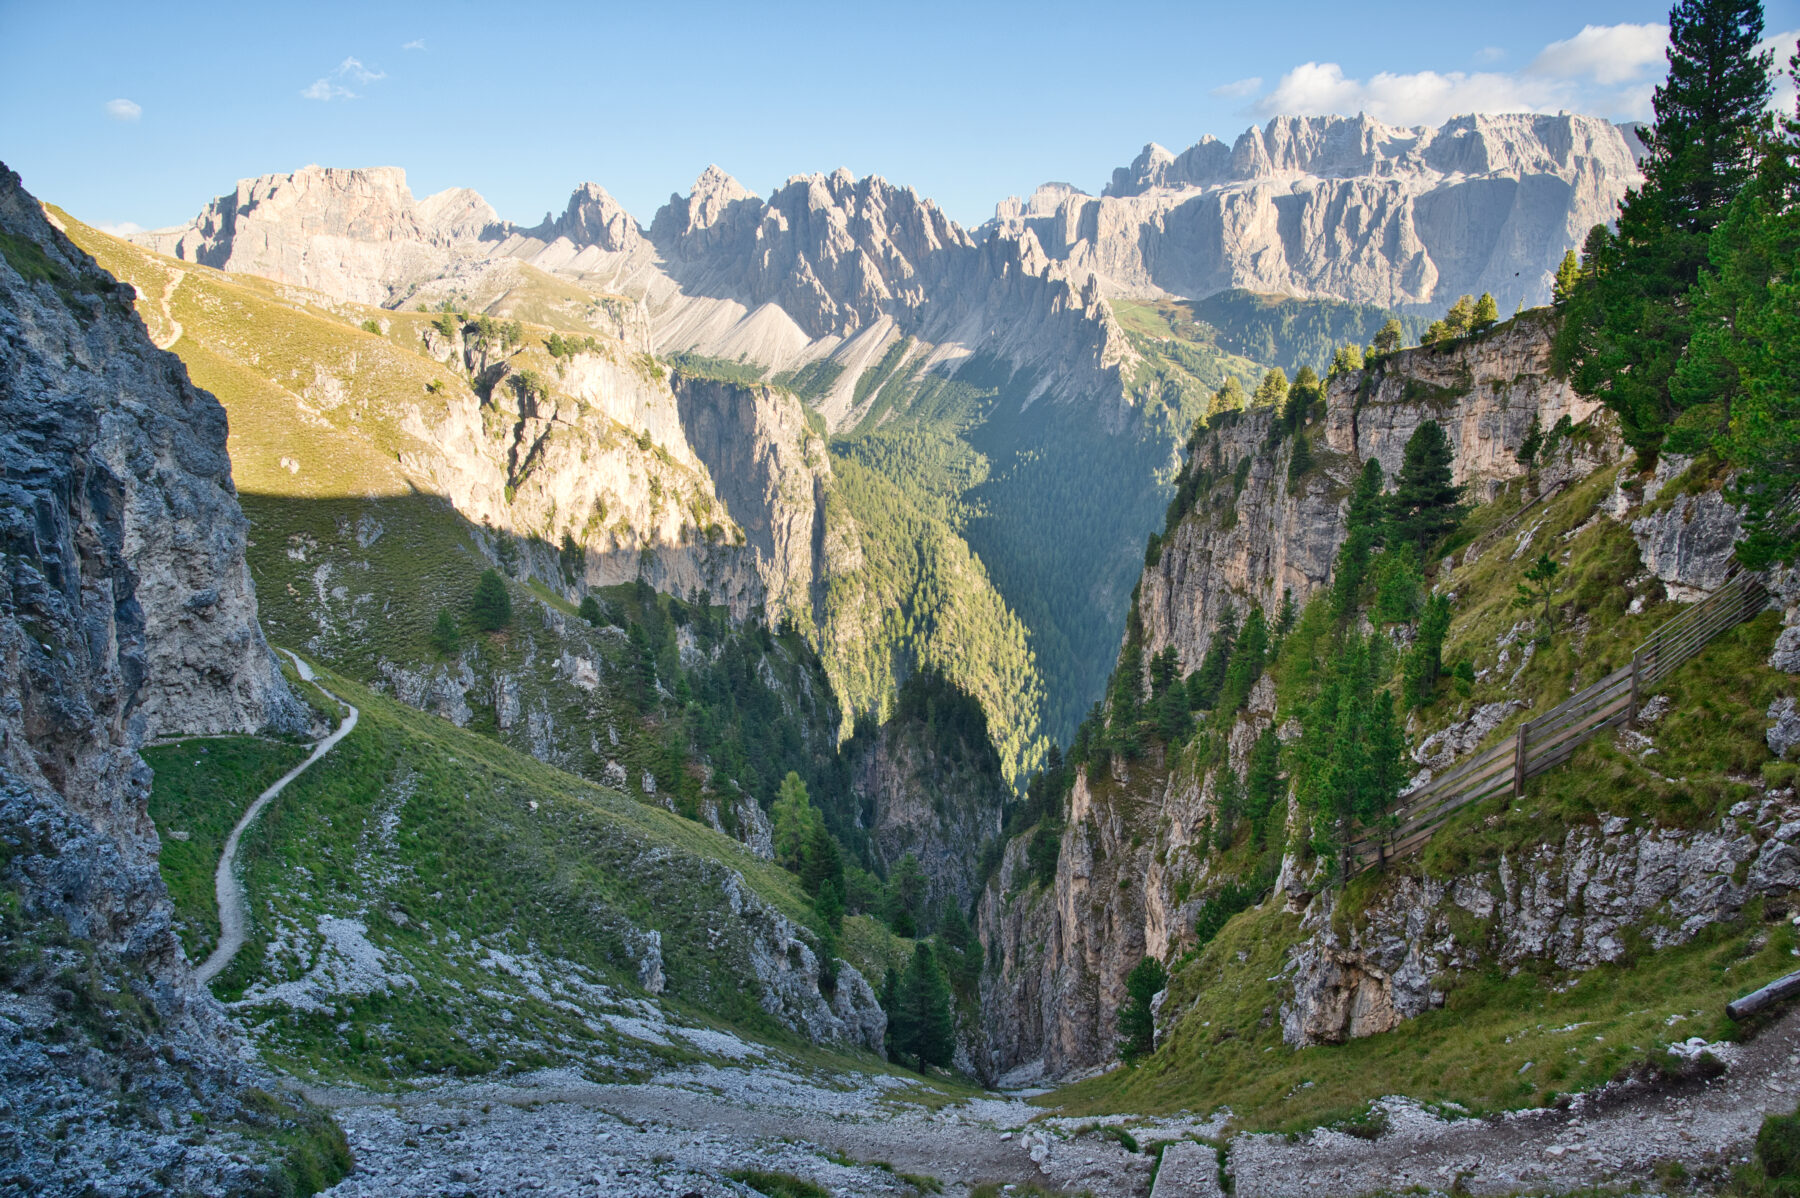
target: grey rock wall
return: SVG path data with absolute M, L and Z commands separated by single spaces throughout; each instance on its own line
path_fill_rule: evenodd
M 93 1186 L 219 1194 L 270 1186 L 279 1148 L 250 1134 L 247 1122 L 291 1131 L 306 1115 L 280 1102 L 260 1114 L 242 1105 L 247 1090 L 271 1083 L 241 1061 L 242 1045 L 183 959 L 156 859 L 158 840 L 147 810 L 150 776 L 137 751 L 146 731 L 249 730 L 302 719 L 258 632 L 217 402 L 189 384 L 180 363 L 153 348 L 123 289 L 55 231 L 13 173 L 0 166 L 0 670 L 0 942 L 9 975 L 0 1002 L 0 1188 L 78 1193 Z M 194 1111 L 222 1134 L 194 1136 Z

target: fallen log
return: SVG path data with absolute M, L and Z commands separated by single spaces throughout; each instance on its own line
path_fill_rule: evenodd
M 1800 995 L 1800 970 L 1776 980 L 1749 994 L 1727 1004 L 1725 1013 L 1734 1021 L 1741 1020 L 1783 999 Z

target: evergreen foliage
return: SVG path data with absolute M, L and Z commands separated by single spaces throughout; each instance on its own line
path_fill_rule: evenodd
M 1709 237 L 1725 218 L 1727 207 L 1755 178 L 1770 89 L 1768 55 L 1756 51 L 1764 25 L 1758 0 L 1678 0 L 1670 15 L 1669 75 L 1652 98 L 1657 120 L 1649 134 L 1644 187 L 1628 193 L 1620 208 L 1616 232 L 1597 226 L 1585 243 L 1580 277 L 1564 303 L 1565 317 L 1557 338 L 1556 358 L 1582 394 L 1599 397 L 1619 414 L 1624 439 L 1645 459 L 1653 458 L 1683 410 L 1697 398 L 1674 386 L 1675 375 L 1695 326 L 1691 293 L 1707 265 Z
M 512 605 L 510 596 L 499 573 L 492 569 L 486 569 L 480 576 L 471 602 L 470 619 L 478 629 L 491 632 L 505 628 L 512 620 Z
M 1233 375 L 1226 378 L 1222 386 L 1215 392 L 1209 408 L 1209 419 L 1226 413 L 1243 411 L 1247 405 L 1248 398 L 1240 381 Z
M 915 854 L 908 852 L 896 863 L 890 874 L 887 899 L 887 922 L 896 935 L 909 938 L 929 933 L 930 929 L 925 926 L 927 913 L 927 879 Z
M 455 653 L 460 643 L 460 633 L 453 616 L 447 608 L 440 608 L 430 636 L 430 641 L 433 648 L 440 656 L 448 657 Z
M 598 599 L 593 593 L 584 595 L 578 608 L 578 616 L 590 625 L 597 627 L 606 622 L 605 616 Z
M 1404 698 L 1407 709 L 1423 707 L 1431 702 L 1443 670 L 1442 651 L 1451 621 L 1451 601 L 1446 594 L 1432 594 L 1426 599 L 1419 623 L 1417 639 L 1407 653 L 1404 664 Z
M 1152 1004 L 1156 995 L 1167 987 L 1168 972 L 1157 958 L 1146 956 L 1131 970 L 1126 979 L 1126 1000 L 1117 1013 L 1121 1056 L 1128 1064 L 1154 1051 L 1154 1022 Z
M 1398 538 L 1412 545 L 1421 556 L 1459 526 L 1468 509 L 1462 502 L 1465 488 L 1452 482 L 1453 449 L 1441 426 L 1435 421 L 1425 421 L 1409 439 L 1390 505 L 1391 518 Z
M 1380 637 L 1365 637 L 1353 632 L 1346 634 L 1327 664 L 1318 694 L 1306 711 L 1293 759 L 1297 797 L 1313 828 L 1313 850 L 1323 857 L 1337 858 L 1357 827 L 1377 827 L 1387 821 L 1406 777 L 1404 736 L 1395 715 L 1392 693 L 1375 685 L 1388 669 L 1386 642 Z
M 1745 565 L 1757 570 L 1776 560 L 1792 561 L 1800 543 L 1782 513 L 1786 499 L 1800 484 L 1800 220 L 1800 112 L 1786 116 L 1763 138 L 1758 168 L 1709 239 L 1709 267 L 1691 295 L 1696 330 L 1673 382 L 1673 394 L 1683 413 L 1669 437 L 1670 449 L 1696 453 L 1711 434 L 1712 448 L 1739 470 L 1731 495 L 1745 510 L 1747 534 L 1737 553 Z M 1790 61 L 1790 74 L 1800 82 L 1799 51 Z
M 1525 581 L 1517 584 L 1513 607 L 1533 612 L 1541 605 L 1539 637 L 1547 637 L 1553 626 L 1554 613 L 1551 601 L 1555 580 L 1561 569 L 1561 565 L 1545 551 L 1525 572 Z
M 922 941 L 915 945 L 913 955 L 903 975 L 891 970 L 884 988 L 883 1005 L 889 1014 L 888 1045 L 891 1056 L 912 1060 L 922 1072 L 927 1066 L 949 1066 L 955 1050 L 955 1029 L 950 1000 L 950 988 L 939 967 L 931 945 Z

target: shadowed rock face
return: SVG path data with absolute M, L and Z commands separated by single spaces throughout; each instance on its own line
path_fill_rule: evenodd
M 1007 200 L 988 228 L 1000 231 L 1034 230 L 1048 253 L 1078 276 L 1093 271 L 1109 294 L 1204 296 L 1235 287 L 1284 294 L 1333 297 L 1396 307 L 1443 308 L 1459 294 L 1492 291 L 1503 308 L 1546 302 L 1556 264 L 1596 224 L 1612 220 L 1625 189 L 1639 181 L 1634 132 L 1588 116 L 1512 114 L 1457 117 L 1437 128 L 1394 129 L 1368 117 L 1279 117 L 1243 133 L 1231 147 L 1209 137 L 1178 155 L 1150 144 L 1096 199 L 1050 184 L 1026 201 Z
M 183 1145 L 177 1125 L 114 1118 L 125 1100 L 147 1109 L 201 1110 L 215 1126 L 246 1118 L 238 1094 L 265 1081 L 239 1062 L 236 1035 L 195 983 L 172 930 L 172 910 L 156 862 L 157 838 L 147 812 L 150 775 L 136 751 L 145 733 L 236 731 L 305 726 L 302 710 L 285 686 L 260 632 L 244 556 L 244 525 L 231 484 L 223 414 L 214 398 L 190 385 L 180 362 L 154 348 L 131 307 L 131 294 L 55 231 L 13 173 L 0 169 L 0 539 L 0 838 L 7 846 L 0 882 L 16 916 L 0 923 L 9 972 L 0 1018 L 10 1030 L 0 1045 L 0 1080 L 11 1161 L 0 1169 L 0 1188 L 20 1181 L 76 1193 L 89 1182 L 210 1194 L 251 1189 L 267 1178 L 271 1156 L 244 1138 Z M 88 1130 L 65 1142 L 57 1126 L 82 1121 Z

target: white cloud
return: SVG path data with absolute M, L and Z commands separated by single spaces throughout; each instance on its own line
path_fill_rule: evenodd
M 403 44 L 400 48 L 404 51 L 424 51 L 427 49 L 425 41 L 422 37 Z
M 1601 85 L 1611 86 L 1637 80 L 1646 69 L 1666 62 L 1668 27 L 1658 24 L 1620 24 L 1611 26 L 1587 25 L 1573 37 L 1549 43 L 1526 69 L 1530 74 L 1570 80 L 1588 78 Z
M 350 77 L 362 85 L 385 78 L 385 73 L 368 68 L 356 57 L 346 57 L 337 69 L 336 74 L 341 77 Z
M 1308 62 L 1294 68 L 1251 105 L 1247 115 L 1365 113 L 1392 125 L 1436 124 L 1463 113 L 1587 111 L 1619 119 L 1648 119 L 1652 92 L 1665 73 L 1667 28 L 1657 24 L 1622 24 L 1609 26 L 1588 25 L 1570 37 L 1549 43 L 1521 70 L 1382 72 L 1364 79 L 1348 78 L 1337 63 Z M 1505 57 L 1502 50 L 1490 46 L 1474 55 L 1478 63 L 1491 64 Z
M 143 232 L 143 227 L 134 222 L 126 221 L 124 222 L 97 222 L 94 227 L 105 233 L 115 236 L 123 237 Z
M 1774 77 L 1774 87 L 1770 105 L 1772 110 L 1786 114 L 1794 114 L 1799 100 L 1793 78 L 1788 72 L 1789 59 L 1795 55 L 1800 36 L 1800 28 L 1772 35 L 1759 44 L 1758 50 L 1771 53 Z
M 1254 95 L 1262 88 L 1263 79 L 1259 76 L 1246 78 L 1221 85 L 1211 89 L 1209 94 L 1219 97 L 1232 98 L 1240 98 Z
M 1558 81 L 1525 78 L 1515 74 L 1424 71 L 1406 74 L 1382 72 L 1365 81 L 1345 77 L 1339 64 L 1308 62 L 1286 73 L 1272 91 L 1257 101 L 1253 111 L 1264 117 L 1280 114 L 1365 113 L 1386 123 L 1403 126 L 1438 124 L 1458 113 L 1508 111 L 1552 111 L 1568 105 L 1569 89 Z
M 361 85 L 386 78 L 385 73 L 368 67 L 355 57 L 346 57 L 335 70 L 320 78 L 299 93 L 305 99 L 328 102 L 335 99 L 354 99 L 359 97 L 342 81 L 349 80 Z
M 1507 56 L 1504 49 L 1494 46 L 1487 46 L 1476 52 L 1473 60 L 1480 64 L 1489 65 L 1499 62 Z
M 109 117 L 119 121 L 132 122 L 137 121 L 141 116 L 142 110 L 140 105 L 128 99 L 119 98 L 108 101 L 105 105 L 105 110 Z

